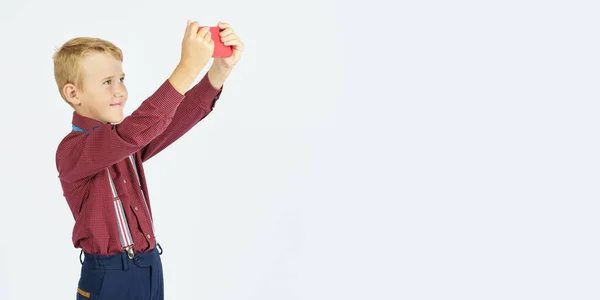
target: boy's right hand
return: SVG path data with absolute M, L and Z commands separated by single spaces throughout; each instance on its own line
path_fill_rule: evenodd
M 180 63 L 183 67 L 198 73 L 206 66 L 212 56 L 214 49 L 214 43 L 212 39 L 209 26 L 205 26 L 198 32 L 199 24 L 197 21 L 192 22 L 188 21 L 184 37 L 182 43 L 182 50 Z
M 182 49 L 180 62 L 169 78 L 169 81 L 178 92 L 183 95 L 195 80 L 199 73 L 206 65 L 212 56 L 214 49 L 214 43 L 212 40 L 209 26 L 204 27 L 198 32 L 199 24 L 195 22 L 188 21 L 184 37 L 182 43 Z

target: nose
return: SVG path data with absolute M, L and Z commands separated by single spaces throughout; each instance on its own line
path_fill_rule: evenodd
M 114 89 L 114 95 L 116 98 L 123 97 L 125 95 L 126 91 L 127 90 L 123 87 L 119 87 Z

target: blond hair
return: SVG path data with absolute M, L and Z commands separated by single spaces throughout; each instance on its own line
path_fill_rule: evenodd
M 86 55 L 93 53 L 102 53 L 107 54 L 122 62 L 123 60 L 123 54 L 120 48 L 108 41 L 99 38 L 89 37 L 76 37 L 66 42 L 53 54 L 54 70 L 54 76 L 61 96 L 68 104 L 72 106 L 67 100 L 66 96 L 63 93 L 63 87 L 67 84 L 75 84 L 81 91 L 83 79 L 81 75 L 81 68 L 82 62 Z

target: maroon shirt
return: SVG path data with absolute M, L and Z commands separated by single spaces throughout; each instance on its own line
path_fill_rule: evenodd
M 134 243 L 133 249 L 136 253 L 148 252 L 154 248 L 156 242 L 152 229 L 150 198 L 142 164 L 174 142 L 210 113 L 221 93 L 221 89 L 214 89 L 206 75 L 191 89 L 182 96 L 167 80 L 129 116 L 120 123 L 115 125 L 105 123 L 73 113 L 73 125 L 85 131 L 74 130 L 66 135 L 57 148 L 56 157 L 56 164 L 63 192 L 75 220 L 72 236 L 73 245 L 91 254 L 111 255 L 123 252 L 120 242 L 111 188 L 106 169 L 108 167 L 124 209 Z M 129 160 L 130 154 L 134 154 L 143 190 L 147 200 L 145 205 L 134 170 Z

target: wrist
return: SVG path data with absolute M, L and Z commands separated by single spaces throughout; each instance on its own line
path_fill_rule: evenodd
M 182 74 L 183 75 L 188 77 L 192 77 L 195 79 L 199 74 L 202 68 L 199 69 L 191 67 L 188 64 L 181 62 L 177 65 L 176 70 L 177 72 Z
M 195 71 L 185 66 L 180 64 L 175 69 L 169 78 L 169 81 L 174 88 L 181 94 L 184 95 L 188 89 L 195 80 L 199 72 L 195 72 Z
M 217 66 L 213 64 L 209 70 L 208 73 L 208 77 L 210 82 L 216 90 L 217 89 L 221 89 L 225 81 L 231 72 L 231 69 L 218 66 Z
M 214 74 L 219 74 L 224 76 L 228 76 L 231 73 L 232 69 L 221 65 L 217 63 L 213 63 L 210 69 Z

